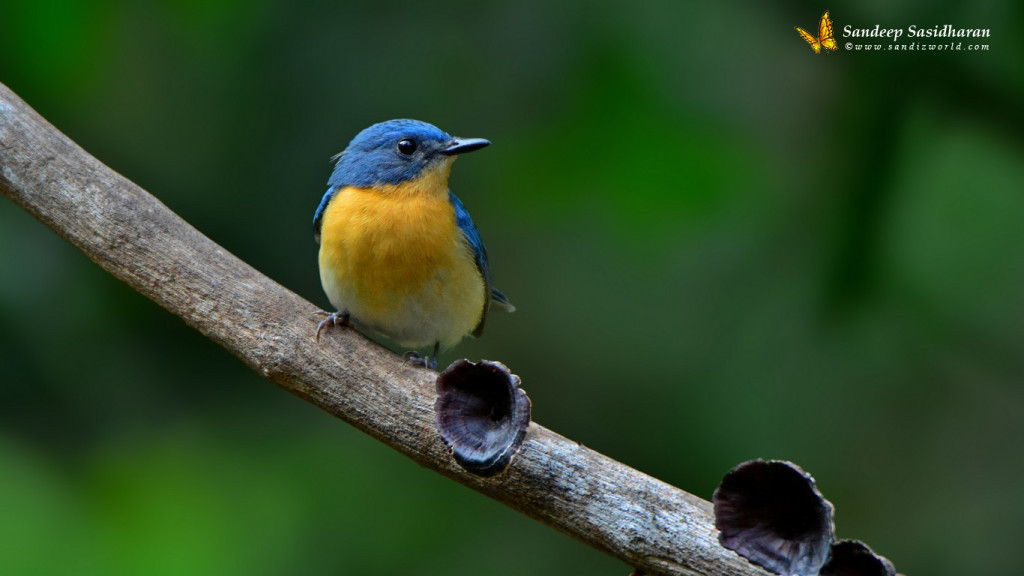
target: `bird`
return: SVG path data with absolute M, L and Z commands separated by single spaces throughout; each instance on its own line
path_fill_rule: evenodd
M 451 165 L 458 156 L 487 147 L 491 142 L 480 138 L 455 138 L 430 123 L 409 119 L 396 119 L 374 124 L 359 132 L 335 159 L 327 190 L 315 212 L 313 226 L 315 240 L 319 245 L 319 268 L 321 284 L 336 312 L 317 311 L 324 318 L 317 326 L 316 341 L 324 329 L 354 325 L 412 350 L 405 353 L 407 361 L 436 370 L 439 352 L 454 346 L 468 334 L 480 337 L 492 302 L 512 312 L 515 308 L 506 296 L 493 287 L 486 247 L 463 202 L 448 188 Z M 430 347 L 432 351 L 426 358 L 416 350 Z

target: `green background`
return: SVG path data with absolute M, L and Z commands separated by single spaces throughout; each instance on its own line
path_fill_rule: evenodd
M 1019 2 L 695 3 L 684 2 L 310 3 L 276 1 L 86 2 L 41 0 L 0 4 L 0 80 L 101 161 L 143 186 L 211 238 L 289 288 L 324 307 L 310 222 L 330 171 L 328 159 L 368 124 L 397 116 L 427 120 L 456 135 L 488 137 L 495 145 L 456 163 L 451 184 L 470 210 L 489 248 L 496 283 L 520 308 L 515 314 L 495 313 L 482 340 L 467 341 L 441 358 L 500 359 L 521 376 L 534 404 L 534 418 L 558 432 L 706 499 L 729 468 L 755 457 L 790 459 L 811 472 L 835 507 L 838 536 L 863 539 L 907 574 L 1019 574 L 1024 521 L 1024 297 L 1024 9 Z M 171 575 L 354 574 L 627 574 L 630 568 L 439 476 L 267 383 L 182 322 L 121 284 L 6 199 L 0 208 L 0 574 Z M 864 53 L 843 50 L 842 26 L 927 27 L 944 24 L 991 29 L 989 52 Z M 816 57 L 792 27 L 813 28 L 824 9 L 831 9 L 841 49 Z

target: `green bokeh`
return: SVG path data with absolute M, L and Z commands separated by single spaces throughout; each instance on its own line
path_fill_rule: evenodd
M 519 307 L 514 315 L 495 313 L 482 340 L 466 341 L 444 358 L 500 359 L 522 377 L 538 422 L 706 499 L 729 467 L 754 457 L 792 459 L 813 473 L 834 505 L 839 536 L 864 539 L 906 574 L 1017 574 L 1016 542 L 1024 533 L 1020 446 L 1024 446 L 1024 194 L 1024 25 L 1021 3 L 744 3 L 616 2 L 294 3 L 275 1 L 91 2 L 26 0 L 0 5 L 0 80 L 103 162 L 146 188 L 207 235 L 276 280 L 323 307 L 310 224 L 330 169 L 328 159 L 369 123 L 396 117 L 421 118 L 459 135 L 488 137 L 495 146 L 456 163 L 452 182 L 487 240 L 497 284 Z M 410 462 L 375 441 L 269 385 L 220 348 L 112 278 L 8 201 L 0 205 L 0 574 L 445 574 L 627 574 L 629 568 Z M 825 7 L 843 25 L 991 27 L 989 52 L 813 54 L 791 28 L 812 26 Z

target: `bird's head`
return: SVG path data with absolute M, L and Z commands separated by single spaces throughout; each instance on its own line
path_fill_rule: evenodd
M 329 183 L 332 187 L 353 186 L 363 188 L 397 185 L 428 175 L 440 176 L 446 184 L 451 163 L 457 155 L 480 149 L 490 144 L 487 140 L 475 138 L 455 138 L 431 124 L 415 120 L 399 119 L 375 124 L 361 131 L 337 157 L 337 161 Z

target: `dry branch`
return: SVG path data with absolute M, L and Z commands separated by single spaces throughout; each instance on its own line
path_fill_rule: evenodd
M 624 465 L 533 423 L 520 453 L 506 474 L 486 480 L 468 474 L 454 464 L 433 425 L 434 372 L 416 368 L 350 330 L 335 330 L 317 346 L 314 341 L 317 308 L 232 255 L 182 220 L 154 197 L 98 161 L 48 123 L 4 85 L 0 84 L 0 191 L 73 244 L 103 268 L 218 343 L 270 381 L 359 428 L 416 461 L 650 574 L 698 574 L 712 576 L 763 576 L 767 574 L 718 544 L 710 503 Z

